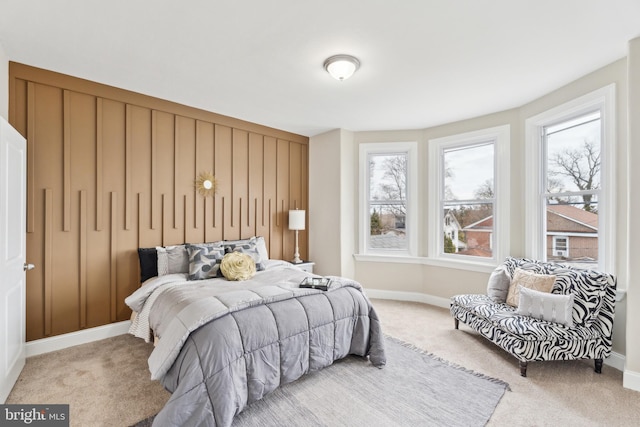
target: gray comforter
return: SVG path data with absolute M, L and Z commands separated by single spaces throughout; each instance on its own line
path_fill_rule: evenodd
M 133 309 L 142 313 L 146 302 L 154 304 L 148 315 L 149 325 L 161 339 L 149 360 L 150 371 L 173 395 L 155 419 L 153 426 L 230 426 L 235 415 L 279 386 L 295 380 L 309 372 L 321 369 L 348 355 L 368 356 L 373 365 L 380 367 L 385 364 L 384 343 L 377 315 L 357 282 L 333 276 L 329 291 L 301 289 L 297 286 L 309 273 L 278 263 L 245 282 L 229 282 L 223 279 L 189 282 L 178 276 L 174 281 L 160 280 L 146 284 L 126 301 Z

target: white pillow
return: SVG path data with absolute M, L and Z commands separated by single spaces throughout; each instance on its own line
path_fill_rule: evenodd
M 532 317 L 548 321 L 562 324 L 569 327 L 573 327 L 573 310 L 574 294 L 564 295 L 538 291 L 521 286 L 519 286 L 519 302 L 516 312 L 521 315 Z
M 169 274 L 168 269 L 168 256 L 165 248 L 161 246 L 156 247 L 157 252 L 158 274 L 158 276 L 163 276 Z

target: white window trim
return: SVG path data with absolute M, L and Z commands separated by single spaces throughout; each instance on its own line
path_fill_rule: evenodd
M 509 255 L 510 249 L 509 231 L 510 227 L 510 212 L 509 208 L 510 190 L 510 124 L 491 128 L 429 140 L 428 158 L 429 172 L 428 201 L 429 199 L 428 216 L 429 233 L 428 240 L 428 256 L 433 264 L 448 267 L 459 268 L 463 265 L 476 266 L 496 265 Z M 496 196 L 494 208 L 494 235 L 495 241 L 491 240 L 494 249 L 492 258 L 486 258 L 458 255 L 443 256 L 440 252 L 442 231 L 440 189 L 443 185 L 444 173 L 442 169 L 441 154 L 443 148 L 462 145 L 470 145 L 488 140 L 495 140 L 494 185 L 494 191 Z
M 614 257 L 615 253 L 615 166 L 616 150 L 615 83 L 602 88 L 529 118 L 525 122 L 525 222 L 527 226 L 525 236 L 525 250 L 528 257 L 541 258 L 544 253 L 545 244 L 542 232 L 546 218 L 540 206 L 542 196 L 543 146 L 541 142 L 541 133 L 544 126 L 584 114 L 597 108 L 601 110 L 602 135 L 601 146 L 601 178 L 602 185 L 598 202 L 599 222 L 598 229 L 603 231 L 604 244 L 599 245 L 599 262 L 602 269 L 610 273 L 615 273 Z
M 410 142 L 397 142 L 363 143 L 359 145 L 359 187 L 360 191 L 359 212 L 359 254 L 380 255 L 392 257 L 417 257 L 418 223 L 418 195 L 417 184 L 418 180 L 417 141 Z M 367 159 L 369 154 L 384 154 L 407 153 L 407 186 L 406 190 L 407 204 L 407 212 L 405 225 L 407 244 L 407 250 L 394 250 L 372 249 L 368 246 L 370 228 L 369 205 L 369 194 L 370 188 L 368 180 L 368 169 Z

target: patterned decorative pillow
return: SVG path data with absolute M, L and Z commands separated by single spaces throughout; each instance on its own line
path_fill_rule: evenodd
M 259 254 L 263 262 L 269 259 L 269 257 L 265 239 L 261 236 L 255 236 L 248 239 L 232 240 L 228 240 L 221 242 L 225 245 L 234 246 L 238 245 L 251 244 L 255 244 Z
M 237 241 L 226 241 L 222 242 L 227 253 L 232 252 L 238 252 L 246 254 L 250 256 L 254 260 L 256 269 L 260 271 L 265 269 L 264 259 L 262 257 L 255 238 L 250 239 Z
M 224 247 L 218 243 L 212 244 L 191 244 L 187 245 L 187 251 L 189 255 L 189 259 L 188 280 L 200 280 L 218 277 L 221 277 L 220 265 L 224 256 Z
M 569 327 L 573 327 L 573 314 L 574 294 L 562 295 L 538 291 L 519 286 L 519 302 L 516 312 L 521 315 L 532 317 L 548 321 L 562 324 Z
M 236 251 L 225 254 L 220 265 L 220 268 L 223 274 L 228 280 L 239 281 L 247 280 L 254 276 L 256 272 L 256 266 L 253 259 L 250 255 Z
M 516 268 L 508 292 L 506 303 L 514 307 L 517 307 L 519 302 L 519 286 L 543 292 L 551 293 L 556 277 L 553 275 L 539 274 L 524 270 L 520 268 Z

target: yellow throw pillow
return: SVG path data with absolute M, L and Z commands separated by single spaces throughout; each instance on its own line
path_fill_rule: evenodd
M 254 276 L 256 272 L 256 267 L 255 262 L 250 255 L 234 251 L 229 253 L 224 256 L 221 262 L 220 269 L 225 277 L 229 280 L 238 281 L 248 280 Z
M 509 287 L 506 303 L 514 307 L 518 307 L 519 301 L 519 286 L 537 291 L 550 293 L 554 284 L 556 276 L 552 275 L 538 274 L 518 268 L 515 271 Z

